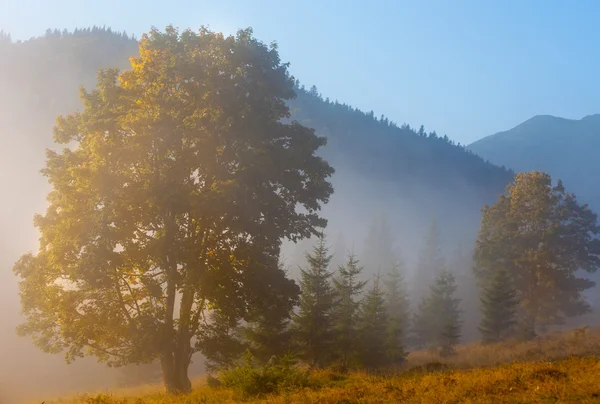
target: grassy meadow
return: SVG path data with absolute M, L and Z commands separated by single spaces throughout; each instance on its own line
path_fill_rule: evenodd
M 242 396 L 239 392 L 223 387 L 209 387 L 204 379 L 195 380 L 194 392 L 187 396 L 171 397 L 163 395 L 161 386 L 150 385 L 107 392 L 99 392 L 53 400 L 46 400 L 46 404 L 108 404 L 233 403 L 242 401 L 253 403 L 385 403 L 393 402 L 412 403 L 472 403 L 476 402 L 499 403 L 573 403 L 600 402 L 600 329 L 582 328 L 563 333 L 550 334 L 528 342 L 513 341 L 492 345 L 472 344 L 458 347 L 456 355 L 442 359 L 432 353 L 422 351 L 410 353 L 403 368 L 393 374 L 379 375 L 357 372 L 344 375 L 330 370 L 313 371 L 308 376 L 308 383 L 302 387 L 281 389 L 275 393 L 249 397 Z

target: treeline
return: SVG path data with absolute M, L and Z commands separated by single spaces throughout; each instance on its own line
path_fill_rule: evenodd
M 247 350 L 258 363 L 266 364 L 270 360 L 288 355 L 316 368 L 333 367 L 339 370 L 393 368 L 401 365 L 411 349 L 431 349 L 443 356 L 451 355 L 461 336 L 463 321 L 456 272 L 460 280 L 463 275 L 454 262 L 447 264 L 442 252 L 438 226 L 434 220 L 424 241 L 417 269 L 423 274 L 410 283 L 402 257 L 392 249 L 392 236 L 384 217 L 374 221 L 369 231 L 361 259 L 351 250 L 333 254 L 324 233 L 317 239 L 314 247 L 305 254 L 305 264 L 300 269 L 300 278 L 297 294 L 283 304 L 282 300 L 243 321 L 229 317 L 218 311 L 213 311 L 209 325 L 202 331 L 198 346 L 206 359 L 208 371 L 213 373 L 234 367 Z
M 374 279 L 365 277 L 364 267 L 353 251 L 347 253 L 344 263 L 335 268 L 331 263 L 333 257 L 324 235 L 320 236 L 312 251 L 306 253 L 306 264 L 301 270 L 298 295 L 271 310 L 264 311 L 254 320 L 243 322 L 216 316 L 200 346 L 211 371 L 233 368 L 245 350 L 260 363 L 290 355 L 315 368 L 332 367 L 340 370 L 394 368 L 402 363 L 410 349 L 430 349 L 442 356 L 452 355 L 461 338 L 464 321 L 456 274 L 460 268 L 447 265 L 440 250 L 439 229 L 434 221 L 426 237 L 414 280 L 409 285 L 403 266 L 385 242 L 389 231 L 381 221 L 372 227 L 366 243 L 365 261 L 379 262 Z M 600 244 L 595 214 L 585 205 L 580 205 L 574 195 L 567 193 L 560 181 L 554 187 L 548 174 L 533 172 L 518 175 L 493 207 L 484 207 L 482 221 L 470 269 L 477 280 L 481 317 L 479 329 L 483 343 L 497 342 L 510 338 L 530 339 L 550 326 L 563 324 L 564 320 L 591 311 L 581 292 L 594 286 L 593 282 L 577 276 L 578 269 L 593 273 L 600 264 Z
M 318 133 L 328 138 L 331 153 L 325 152 L 326 157 L 333 163 L 338 163 L 336 156 L 340 155 L 344 156 L 343 162 L 352 165 L 360 172 L 365 173 L 374 178 L 402 182 L 406 185 L 412 179 L 417 178 L 436 187 L 453 187 L 457 178 L 488 195 L 496 195 L 512 178 L 514 174 L 511 170 L 491 164 L 461 145 L 454 142 L 445 135 L 441 136 L 434 131 L 426 131 L 423 125 L 416 129 L 407 124 L 399 124 L 383 116 L 378 116 L 372 111 L 365 112 L 344 103 L 323 97 L 314 85 L 308 90 L 297 81 L 296 88 L 297 97 L 290 102 L 290 110 L 293 118 L 305 125 L 316 129 Z M 404 188 L 405 192 L 410 192 L 410 188 Z
M 260 313 L 254 321 L 238 322 L 214 312 L 212 322 L 203 334 L 199 346 L 207 361 L 209 372 L 233 366 L 245 350 L 249 350 L 256 359 L 265 364 L 272 356 L 281 357 L 289 353 L 311 366 L 320 368 L 332 366 L 344 370 L 360 368 L 375 369 L 401 365 L 407 354 L 407 347 L 425 347 L 439 351 L 442 356 L 451 354 L 460 337 L 461 323 L 456 281 L 451 271 L 442 269 L 413 314 L 405 275 L 397 263 L 387 268 L 386 272 L 371 279 L 365 279 L 361 262 L 352 251 L 348 253 L 344 264 L 334 269 L 331 264 L 332 257 L 325 236 L 321 235 L 312 251 L 306 253 L 306 266 L 302 268 L 297 297 L 288 301 L 288 305 L 275 307 Z
M 124 32 L 118 32 L 102 27 L 91 27 L 72 30 L 47 30 L 45 35 L 23 41 L 15 40 L 6 32 L 0 33 L 0 47 L 2 54 L 0 62 L 0 103 L 5 107 L 0 113 L 0 131 L 7 136 L 16 132 L 24 137 L 33 139 L 43 147 L 52 145 L 51 128 L 57 115 L 82 108 L 77 96 L 78 88 L 82 85 L 89 89 L 95 85 L 98 69 L 114 67 L 124 68 L 128 66 L 128 59 L 137 53 L 137 40 Z

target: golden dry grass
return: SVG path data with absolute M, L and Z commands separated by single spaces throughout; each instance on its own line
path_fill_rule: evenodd
M 581 327 L 569 331 L 550 333 L 526 342 L 515 340 L 494 344 L 485 345 L 480 343 L 458 346 L 456 350 L 456 355 L 441 360 L 437 354 L 426 351 L 411 352 L 405 365 L 406 369 L 436 361 L 440 361 L 449 365 L 454 368 L 477 368 L 495 366 L 516 361 L 520 362 L 556 360 L 573 356 L 600 355 L 600 327 L 593 328 Z
M 427 352 L 416 352 L 409 355 L 405 370 L 395 375 L 379 376 L 356 373 L 344 376 L 325 370 L 311 373 L 312 387 L 253 399 L 247 402 L 276 404 L 293 403 L 528 403 L 585 403 L 600 402 L 600 329 L 548 335 L 535 341 L 523 342 L 512 341 L 488 346 L 477 344 L 459 347 L 455 356 L 443 359 Z M 45 404 L 110 404 L 235 403 L 241 400 L 233 391 L 222 388 L 210 388 L 199 381 L 192 394 L 180 397 L 167 397 L 162 394 L 159 386 L 144 386 L 138 389 L 117 390 L 111 394 L 80 396 L 51 401 Z M 431 369 L 444 367 L 431 364 L 438 361 L 442 362 L 450 368 L 437 371 Z

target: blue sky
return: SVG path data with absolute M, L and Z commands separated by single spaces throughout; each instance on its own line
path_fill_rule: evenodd
M 24 39 L 43 34 L 46 28 L 69 28 L 104 25 L 140 35 L 153 25 L 162 28 L 171 23 L 181 28 L 196 28 L 204 24 L 215 30 L 233 34 L 237 28 L 252 26 L 257 37 L 266 42 L 278 41 L 282 60 L 291 62 L 291 71 L 305 85 L 315 84 L 323 95 L 384 115 L 399 123 L 405 122 L 417 127 L 423 123 L 427 130 L 434 130 L 464 144 L 499 131 L 508 129 L 535 115 L 548 114 L 577 119 L 600 111 L 600 53 L 599 2 L 591 0 L 566 1 L 540 0 L 445 0 L 386 1 L 380 0 L 346 1 L 308 0 L 290 2 L 269 0 L 157 1 L 119 0 L 88 1 L 84 0 L 0 0 L 0 29 L 11 32 L 15 39 Z

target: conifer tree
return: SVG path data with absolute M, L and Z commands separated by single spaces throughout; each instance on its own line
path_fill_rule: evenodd
M 333 317 L 334 328 L 336 336 L 335 347 L 338 358 L 345 369 L 348 369 L 349 361 L 355 349 L 357 326 L 357 316 L 360 304 L 358 298 L 367 282 L 358 279 L 363 269 L 353 252 L 349 252 L 345 265 L 338 268 L 338 275 L 333 278 L 334 291 L 336 296 Z
M 362 364 L 368 369 L 374 369 L 384 366 L 388 363 L 387 359 L 386 344 L 388 324 L 388 319 L 383 290 L 380 288 L 379 277 L 378 275 L 373 282 L 372 286 L 368 291 L 362 304 L 359 320 L 359 339 L 360 343 L 359 354 Z
M 272 307 L 259 314 L 247 325 L 243 329 L 242 335 L 247 343 L 251 353 L 260 363 L 266 363 L 272 356 L 281 357 L 291 350 L 292 330 L 290 327 L 290 313 L 276 307 Z
M 440 356 L 447 356 L 454 353 L 454 348 L 460 339 L 461 335 L 461 328 L 462 324 L 459 316 L 458 305 L 455 313 L 449 314 L 444 323 L 440 335 L 438 345 Z
M 273 270 L 281 274 L 276 277 L 266 277 L 263 281 L 265 285 L 271 292 L 254 305 L 254 309 L 248 319 L 248 323 L 243 329 L 243 334 L 252 354 L 258 361 L 265 363 L 273 356 L 281 357 L 290 351 L 292 332 L 290 325 L 293 307 L 297 304 L 299 299 L 300 289 L 294 281 L 289 279 L 281 261 L 278 260 L 273 266 Z
M 448 270 L 443 270 L 437 277 L 434 284 L 430 286 L 430 295 L 422 300 L 414 320 L 414 330 L 418 340 L 424 346 L 439 350 L 440 354 L 445 355 L 452 352 L 460 337 L 460 331 L 462 324 L 460 317 L 461 311 L 459 307 L 460 301 L 455 295 L 457 287 L 454 276 Z
M 332 246 L 333 257 L 331 263 L 332 267 L 335 268 L 345 265 L 346 261 L 346 257 L 348 249 L 346 243 L 344 235 L 340 232 L 338 234 L 334 243 Z
M 481 314 L 480 299 L 481 295 L 477 283 L 476 278 L 472 270 L 473 264 L 472 260 L 473 252 L 463 247 L 460 239 L 457 243 L 448 265 L 450 271 L 454 274 L 457 285 L 457 293 L 461 300 L 462 317 L 463 321 L 462 333 L 465 341 L 479 341 L 480 337 L 478 327 L 481 323 Z
M 397 258 L 393 248 L 394 240 L 389 224 L 389 220 L 383 212 L 375 218 L 371 224 L 365 242 L 364 252 L 362 256 L 365 267 L 373 273 L 386 270 L 393 265 Z
M 440 231 L 437 220 L 433 219 L 424 240 L 423 246 L 420 252 L 415 279 L 413 293 L 413 301 L 426 295 L 430 284 L 437 278 L 440 273 L 447 269 L 446 264 L 441 249 L 441 242 Z
M 205 358 L 205 367 L 209 375 L 213 374 L 222 369 L 226 369 L 234 365 L 247 347 L 240 332 L 239 320 L 231 316 L 220 310 L 211 310 L 206 317 L 206 323 L 198 334 L 197 345 L 199 350 Z
M 321 234 L 318 239 L 317 245 L 313 248 L 312 254 L 306 253 L 308 269 L 301 269 L 301 280 L 300 284 L 301 292 L 298 314 L 294 318 L 295 329 L 301 357 L 309 362 L 311 366 L 322 367 L 330 360 L 333 338 L 332 309 L 335 295 L 331 283 L 332 272 L 327 269 L 332 258 L 326 245 L 325 235 Z
M 409 327 L 410 317 L 410 303 L 405 283 L 404 276 L 399 264 L 395 264 L 391 268 L 388 274 L 385 291 L 385 298 L 388 317 L 388 321 L 387 340 L 386 345 L 388 358 L 392 364 L 398 364 L 403 361 L 406 355 L 404 348 Z
M 514 326 L 516 322 L 516 313 L 518 302 L 516 293 L 509 273 L 504 270 L 498 270 L 495 274 L 491 281 L 483 290 L 483 294 L 481 298 L 481 308 L 483 316 L 479 329 L 484 342 L 495 342 L 503 340 L 511 335 Z

